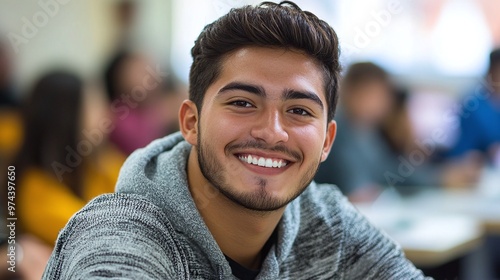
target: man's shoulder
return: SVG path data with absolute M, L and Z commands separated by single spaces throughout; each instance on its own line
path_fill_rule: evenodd
M 123 276 L 130 272 L 119 271 L 119 267 L 124 264 L 135 266 L 137 271 L 149 271 L 149 278 L 154 279 L 163 278 L 169 275 L 177 275 L 184 270 L 181 260 L 185 258 L 175 237 L 175 231 L 161 209 L 144 197 L 136 194 L 125 194 L 115 193 L 102 195 L 94 199 L 72 217 L 64 229 L 60 233 L 46 271 L 44 279 L 48 279 L 63 272 L 67 275 L 74 273 L 87 276 L 104 275 Z M 141 254 L 148 253 L 150 261 L 146 261 Z
M 319 226 L 314 227 L 314 231 L 323 230 L 325 235 L 330 235 L 340 237 L 342 243 L 347 247 L 356 246 L 356 242 L 365 243 L 369 240 L 383 240 L 390 246 L 398 249 L 400 248 L 389 239 L 385 233 L 376 227 L 362 214 L 356 208 L 342 193 L 335 185 L 327 184 L 317 184 L 313 183 L 310 188 L 301 199 L 301 222 L 308 225 L 314 222 Z
M 97 196 L 93 199 L 83 208 L 75 214 L 76 217 L 80 216 L 95 215 L 102 215 L 108 212 L 122 211 L 123 214 L 128 215 L 134 214 L 149 215 L 161 215 L 161 209 L 153 203 L 146 197 L 138 194 L 128 193 L 108 193 Z M 136 209 L 144 210 L 140 212 L 130 211 L 131 210 L 138 210 Z
M 423 275 L 406 259 L 400 247 L 392 241 L 389 237 L 374 226 L 360 213 L 334 185 L 312 183 L 309 189 L 300 198 L 300 219 L 301 229 L 297 235 L 301 242 L 296 242 L 295 246 L 301 247 L 294 251 L 306 256 L 302 259 L 317 260 L 318 264 L 327 260 L 331 262 L 326 270 L 324 266 L 316 267 L 312 264 L 316 272 L 329 273 L 333 271 L 348 279 L 424 279 Z
M 363 239 L 362 235 L 379 231 L 374 228 L 368 227 L 363 231 L 358 230 L 361 224 L 369 224 L 366 220 L 348 200 L 336 186 L 331 184 L 317 184 L 313 182 L 305 192 L 301 196 L 299 201 L 300 221 L 301 228 L 298 235 L 317 235 L 318 238 L 307 241 L 311 246 L 324 248 L 329 247 L 334 251 L 346 249 L 349 244 L 353 244 L 356 240 Z M 359 225 L 353 227 L 354 223 Z
M 328 212 L 330 216 L 335 213 L 336 214 L 351 214 L 354 209 L 347 199 L 336 185 L 330 184 L 320 184 L 312 182 L 308 188 L 301 196 L 301 209 L 306 212 L 304 213 L 311 212 L 319 215 L 323 213 L 317 210 L 322 209 Z
M 322 229 L 331 235 L 338 236 L 347 237 L 352 240 L 357 236 L 374 233 L 379 233 L 379 230 L 372 226 L 339 189 L 337 186 L 330 184 L 317 184 L 313 182 L 308 189 L 301 197 L 300 206 L 301 210 L 301 219 L 303 223 L 320 223 L 321 227 L 316 227 L 317 230 Z M 368 225 L 364 230 L 359 230 L 361 225 Z M 352 226 L 356 224 L 358 226 Z
M 161 230 L 167 233 L 174 231 L 167 217 L 159 206 L 155 204 L 146 197 L 138 194 L 122 193 L 111 193 L 100 195 L 92 200 L 72 217 L 66 226 L 64 231 L 60 233 L 60 238 L 63 237 L 65 232 L 74 232 L 88 227 L 92 227 L 94 231 L 99 230 L 104 231 L 113 228 L 115 229 L 124 227 L 128 230 L 134 227 L 139 230 L 156 229 Z

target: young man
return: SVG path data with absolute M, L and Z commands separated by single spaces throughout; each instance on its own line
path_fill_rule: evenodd
M 61 233 L 45 274 L 45 279 L 114 277 L 139 279 L 424 279 L 423 275 L 404 256 L 398 246 L 368 223 L 346 200 L 334 186 L 315 184 L 312 180 L 320 162 L 326 158 L 335 137 L 336 125 L 333 119 L 337 97 L 337 86 L 340 72 L 338 40 L 333 28 L 310 13 L 302 11 L 291 2 L 279 4 L 264 3 L 256 7 L 248 6 L 233 10 L 204 29 L 192 49 L 193 61 L 190 74 L 190 99 L 183 103 L 180 110 L 180 133 L 153 142 L 147 147 L 134 153 L 124 165 L 114 194 L 98 197 L 75 215 Z

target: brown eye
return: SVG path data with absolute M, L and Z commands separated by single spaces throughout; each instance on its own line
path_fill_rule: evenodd
M 238 107 L 250 108 L 254 106 L 250 103 L 246 101 L 240 100 L 236 100 L 238 101 L 231 102 L 230 104 L 235 106 Z
M 294 108 L 287 111 L 293 114 L 295 114 L 303 116 L 310 116 L 311 114 L 305 110 L 300 108 Z

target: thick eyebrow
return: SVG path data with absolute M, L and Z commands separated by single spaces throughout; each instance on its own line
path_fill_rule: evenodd
M 218 94 L 225 93 L 223 92 L 234 90 L 240 90 L 255 94 L 261 97 L 266 97 L 266 93 L 264 89 L 260 86 L 239 82 L 231 82 L 223 87 L 223 88 L 219 90 Z
M 324 109 L 324 105 L 318 95 L 312 92 L 306 91 L 300 91 L 288 89 L 284 93 L 282 98 L 283 100 L 296 99 L 307 99 L 312 101 L 316 103 L 322 110 Z
M 231 82 L 219 90 L 218 95 L 228 91 L 235 90 L 239 90 L 254 94 L 261 97 L 266 97 L 267 95 L 263 87 L 256 85 L 251 84 L 242 82 Z M 316 103 L 323 111 L 324 105 L 318 95 L 312 92 L 306 91 L 302 91 L 287 89 L 283 93 L 282 100 L 299 99 L 307 99 L 312 101 Z

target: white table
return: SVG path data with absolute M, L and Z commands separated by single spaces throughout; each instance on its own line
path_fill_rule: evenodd
M 401 197 L 394 189 L 388 189 L 372 204 L 357 204 L 356 207 L 374 224 L 385 231 L 392 238 L 401 245 L 408 258 L 418 265 L 431 266 L 442 264 L 464 255 L 479 245 L 484 234 L 495 234 L 500 235 L 500 170 L 486 169 L 478 186 L 460 190 L 450 190 L 437 187 L 433 188 L 420 188 L 425 189 L 417 194 L 406 198 Z
M 402 247 L 407 257 L 414 263 L 419 266 L 436 266 L 448 262 L 464 255 L 472 250 L 481 244 L 483 233 L 481 225 L 476 219 L 460 214 L 446 214 L 432 213 L 424 209 L 410 207 L 404 202 L 382 206 L 378 205 L 371 206 L 364 204 L 357 204 L 356 206 L 370 221 L 383 230 Z
M 448 215 L 460 214 L 469 217 L 478 221 L 488 234 L 500 235 L 500 170 L 485 170 L 478 186 L 463 190 L 445 190 L 438 188 L 425 191 L 411 198 L 406 200 L 406 206 L 413 208 L 423 208 L 430 213 L 436 213 Z

